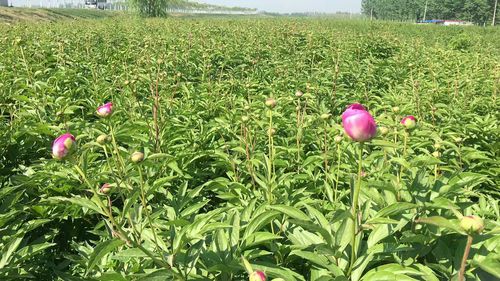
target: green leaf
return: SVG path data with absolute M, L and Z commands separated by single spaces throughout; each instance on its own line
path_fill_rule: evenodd
M 281 267 L 271 264 L 252 264 L 252 268 L 255 270 L 260 270 L 266 273 L 269 277 L 276 278 L 282 278 L 288 281 L 305 281 L 305 279 L 299 274 L 285 267 Z
M 388 217 L 397 214 L 399 214 L 404 211 L 410 209 L 416 208 L 417 206 L 416 204 L 405 202 L 397 202 L 381 209 L 376 215 L 376 217 Z
M 98 207 L 95 203 L 88 199 L 79 196 L 75 196 L 70 198 L 62 197 L 56 196 L 58 197 L 52 197 L 48 198 L 48 200 L 61 201 L 65 202 L 69 202 L 73 204 L 81 206 L 90 210 L 92 210 L 100 214 L 105 215 L 106 215 L 106 213 Z
M 105 272 L 99 277 L 99 281 L 127 281 L 127 280 L 122 274 L 115 272 Z
M 477 267 L 478 266 L 485 271 L 496 277 L 500 279 L 500 254 L 498 254 L 490 253 L 485 259 L 480 262 L 477 263 Z
M 202 208 L 209 202 L 209 200 L 205 200 L 200 202 L 199 202 L 195 204 L 191 205 L 187 208 L 182 211 L 180 215 L 181 217 L 185 217 L 190 215 Z
M 273 234 L 269 232 L 256 232 L 251 234 L 244 240 L 244 241 L 241 247 L 243 249 L 250 248 L 263 243 L 274 240 L 280 239 L 284 238 L 283 237 Z
M 399 145 L 394 143 L 395 142 L 383 141 L 385 140 L 373 139 L 369 145 L 384 147 L 395 148 L 399 147 Z
M 325 255 L 301 250 L 295 250 L 290 253 L 290 255 L 295 255 L 302 258 L 307 260 L 316 265 L 329 270 L 333 276 L 344 276 L 343 272 L 339 267 L 329 260 L 328 259 Z
M 90 256 L 89 261 L 86 272 L 87 275 L 99 261 L 107 254 L 124 244 L 124 241 L 123 241 L 119 239 L 114 239 L 110 240 L 107 240 L 97 245 Z
M 466 235 L 466 231 L 465 233 L 459 226 L 458 223 L 453 222 L 453 221 L 440 216 L 432 216 L 434 217 L 421 218 L 416 221 L 418 223 L 430 224 L 435 225 L 439 227 L 447 229 L 452 230 L 461 234 Z
M 265 225 L 269 223 L 272 219 L 280 214 L 279 212 L 275 211 L 270 211 L 261 214 L 256 217 L 251 219 L 251 220 L 248 224 L 245 229 L 245 234 L 244 232 L 243 240 L 246 240 L 250 235 L 251 234 L 259 230 Z
M 378 244 L 368 249 L 370 250 L 357 258 L 354 264 L 353 269 L 351 276 L 351 281 L 358 281 L 362 275 L 365 269 L 372 260 L 373 259 L 375 254 L 382 252 L 383 252 L 384 248 L 382 244 Z
M 410 266 L 405 266 L 398 264 L 392 263 L 379 266 L 371 270 L 365 274 L 361 280 L 363 281 L 380 280 L 380 281 L 385 280 L 389 281 L 398 280 L 419 281 L 417 280 L 434 281 L 440 281 L 434 274 L 432 270 L 424 265 L 418 264 Z M 418 279 L 412 278 L 417 277 Z
M 274 206 L 269 206 L 269 208 L 276 210 L 292 218 L 299 220 L 309 221 L 310 219 L 305 213 L 296 208 L 291 206 L 281 205 L 272 205 Z
M 24 236 L 19 236 L 21 237 L 13 237 L 8 243 L 4 244 L 4 246 L 1 253 L 2 253 L 2 257 L 0 261 L 0 269 L 5 267 L 8 263 L 13 254 L 17 249 L 22 241 Z

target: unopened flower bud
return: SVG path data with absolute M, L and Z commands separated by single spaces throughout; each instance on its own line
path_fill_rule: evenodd
M 52 147 L 52 154 L 53 158 L 60 160 L 61 160 L 73 152 L 76 148 L 76 140 L 74 136 L 69 133 L 67 133 L 60 136 L 53 142 Z
M 393 112 L 398 113 L 400 110 L 400 108 L 396 106 L 397 107 L 393 107 L 392 110 Z
M 101 192 L 99 193 L 105 194 L 109 194 L 111 190 L 111 187 L 109 183 L 106 183 L 102 185 L 99 191 Z
M 339 144 L 343 139 L 343 137 L 339 135 L 337 137 L 336 135 L 334 139 L 335 143 Z
M 407 129 L 410 130 L 414 128 L 415 128 L 416 124 L 416 120 L 414 116 L 407 116 L 401 120 L 401 124 Z
M 473 215 L 469 216 L 464 216 L 460 221 L 460 227 L 464 230 L 469 233 L 480 233 L 484 228 L 484 222 L 480 217 Z
M 275 99 L 273 98 L 267 98 L 265 102 L 265 105 L 268 107 L 273 108 L 275 107 L 277 103 Z
M 113 104 L 110 102 L 107 103 L 103 105 L 98 107 L 97 110 L 97 115 L 100 117 L 105 118 L 110 116 L 113 112 Z
M 250 273 L 249 281 L 266 281 L 266 275 L 261 271 L 256 271 L 251 274 Z
M 272 128 L 268 129 L 268 134 L 274 135 L 276 132 L 275 128 Z
M 442 144 L 438 142 L 434 144 L 434 148 L 436 149 L 440 149 L 442 145 L 440 145 Z
M 389 131 L 390 130 L 386 127 L 381 127 L 380 126 L 379 131 L 381 135 L 386 135 Z
M 331 115 L 329 113 L 325 113 L 321 115 L 320 118 L 324 120 L 325 120 L 329 119 Z
M 106 144 L 107 143 L 109 138 L 108 135 L 104 134 L 102 134 L 98 136 L 96 140 L 97 142 L 98 143 L 102 145 Z
M 431 154 L 436 158 L 439 158 L 441 155 L 439 151 L 435 151 Z
M 364 106 L 357 104 L 352 104 L 346 109 L 342 115 L 342 124 L 344 129 L 346 133 L 353 141 L 360 142 L 365 142 L 370 140 L 376 136 L 377 132 L 377 126 L 375 121 L 372 115 L 366 110 Z
M 250 110 L 250 106 L 248 105 L 247 104 L 244 108 L 245 111 L 246 109 L 246 111 Z
M 144 153 L 140 152 L 134 152 L 131 156 L 131 161 L 134 163 L 138 163 L 143 161 L 144 159 Z
M 297 90 L 295 94 L 295 96 L 299 98 L 303 96 L 303 92 L 299 90 Z
M 242 122 L 247 122 L 249 119 L 249 117 L 247 116 L 242 116 L 241 118 Z

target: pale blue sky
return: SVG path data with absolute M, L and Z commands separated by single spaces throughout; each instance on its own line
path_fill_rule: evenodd
M 318 12 L 333 13 L 338 11 L 359 13 L 361 9 L 361 0 L 197 0 L 198 2 L 202 2 L 219 5 L 230 6 L 236 6 L 254 8 L 271 12 L 279 12 L 283 13 L 294 12 Z

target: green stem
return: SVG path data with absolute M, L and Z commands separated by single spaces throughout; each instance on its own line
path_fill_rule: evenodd
M 337 201 L 337 197 L 339 181 L 340 167 L 341 155 L 340 144 L 341 143 L 337 144 L 337 169 L 336 173 L 335 188 L 334 193 L 335 191 L 335 202 Z
M 353 221 L 351 228 L 351 255 L 350 262 L 349 273 L 352 271 L 356 257 L 357 252 L 356 249 L 357 223 L 358 225 L 357 219 L 357 215 L 358 201 L 361 185 L 362 161 L 362 159 L 364 144 L 362 141 L 360 144 L 358 164 L 358 178 L 353 192 L 352 201 L 351 214 Z
M 268 178 L 268 201 L 269 205 L 271 205 L 273 200 L 273 191 L 272 189 L 273 185 L 272 181 L 274 169 L 274 165 L 273 163 L 274 157 L 273 136 L 272 132 L 273 124 L 273 119 L 272 121 L 273 114 L 272 109 L 270 109 L 269 114 L 269 127 L 268 131 L 269 145 L 269 157 Z M 273 223 L 271 220 L 271 230 L 273 234 L 275 233 Z
M 103 211 L 108 218 L 112 224 L 117 230 L 119 237 L 127 243 L 131 243 L 135 247 L 141 250 L 141 251 L 152 259 L 154 263 L 161 267 L 171 268 L 168 264 L 156 258 L 153 253 L 148 250 L 141 245 L 132 240 L 129 239 L 126 233 L 114 219 L 111 213 L 109 213 L 107 209 L 99 198 L 99 195 L 96 190 L 92 186 L 83 172 L 78 165 L 73 165 L 82 178 L 88 187 L 92 192 L 97 199 L 95 201 Z
M 120 154 L 118 146 L 116 141 L 114 129 L 112 125 L 111 121 L 109 121 L 110 135 L 111 133 L 113 147 L 116 153 L 117 158 L 120 165 L 119 165 L 121 169 L 122 175 L 125 175 L 125 164 Z
M 399 201 L 401 198 L 401 187 L 402 177 L 404 166 L 402 165 L 400 165 L 400 170 L 398 176 L 398 183 L 397 200 Z M 408 132 L 406 130 L 404 133 L 404 139 L 403 152 L 402 159 L 405 160 L 407 151 Z
M 109 155 L 107 151 L 106 145 L 103 145 L 103 149 L 105 154 L 107 164 L 111 174 L 114 176 L 117 187 L 119 190 L 119 195 L 121 198 L 122 202 L 125 202 L 125 198 L 121 189 L 121 183 L 123 183 L 124 182 L 122 178 L 120 178 L 113 173 L 113 169 L 110 162 L 111 162 L 110 159 Z M 126 218 L 128 221 L 133 230 L 133 234 L 137 236 L 138 232 L 134 224 L 130 215 L 130 213 L 128 213 Z M 125 220 L 125 218 L 126 214 L 122 214 L 121 220 Z
M 458 281 L 464 281 L 465 279 L 464 277 L 467 260 L 469 255 L 473 240 L 473 237 L 470 235 L 467 236 L 467 241 L 466 246 L 464 252 L 463 259 L 462 257 L 461 265 L 458 277 Z
M 297 133 L 296 137 L 297 153 L 298 173 L 300 169 L 300 161 L 301 157 L 300 152 L 300 143 L 301 125 L 300 119 L 301 105 L 300 100 L 299 98 L 298 103 L 296 115 L 297 119 Z
M 153 234 L 155 245 L 158 251 L 160 252 L 160 249 L 155 229 L 153 225 L 149 211 L 147 207 L 145 193 L 144 183 L 144 179 L 141 167 L 139 166 L 138 166 L 141 182 L 140 186 L 141 194 L 141 200 L 144 212 L 145 212 L 148 222 L 149 225 Z
M 324 165 L 325 175 L 329 169 L 328 168 L 328 139 L 327 124 L 325 121 L 324 128 Z
M 269 112 L 269 120 L 268 137 L 268 141 L 269 145 L 268 150 L 269 157 L 268 174 L 268 201 L 271 205 L 273 195 L 272 194 L 272 180 L 274 168 L 273 160 L 274 160 L 273 136 L 272 131 L 273 125 L 272 114 L 273 116 L 272 108 Z

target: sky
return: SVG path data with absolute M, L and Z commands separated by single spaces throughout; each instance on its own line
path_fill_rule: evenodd
M 227 6 L 234 6 L 254 8 L 270 12 L 288 13 L 291 12 L 316 12 L 333 13 L 339 11 L 346 12 L 359 13 L 361 10 L 361 0 L 198 0 L 198 2 Z

